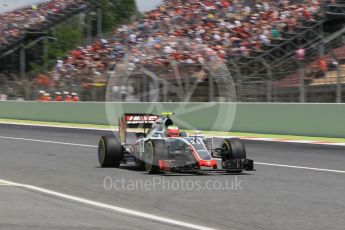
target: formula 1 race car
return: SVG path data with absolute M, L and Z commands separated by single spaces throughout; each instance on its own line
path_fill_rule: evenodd
M 122 164 L 129 166 L 135 166 L 143 170 L 150 174 L 154 174 L 167 171 L 174 172 L 186 172 L 217 171 L 235 173 L 239 173 L 244 170 L 249 171 L 255 170 L 253 160 L 246 159 L 246 151 L 244 145 L 239 139 L 233 138 L 227 138 L 223 140 L 218 148 L 213 148 L 214 138 L 207 138 L 202 136 L 197 132 L 192 136 L 188 136 L 187 132 L 182 132 L 176 127 L 175 127 L 171 118 L 172 113 L 164 113 L 160 116 L 151 114 L 124 114 L 119 122 L 119 138 L 112 136 L 102 136 L 99 142 L 98 153 L 99 160 L 101 167 L 118 167 Z M 128 129 L 144 129 L 144 132 L 129 132 Z

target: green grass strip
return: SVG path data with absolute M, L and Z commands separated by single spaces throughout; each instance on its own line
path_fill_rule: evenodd
M 287 135 L 265 134 L 251 133 L 229 132 L 208 131 L 204 131 L 201 133 L 211 136 L 235 136 L 242 137 L 265 138 L 274 138 L 288 140 L 296 140 L 317 141 L 324 142 L 341 143 L 345 143 L 345 138 L 341 138 L 319 137 L 301 136 Z M 118 127 L 115 126 L 103 125 L 85 124 L 69 123 L 49 122 L 41 121 L 19 120 L 11 119 L 0 119 L 0 123 L 11 123 L 31 125 L 53 126 L 58 127 L 84 128 L 95 129 L 102 129 L 117 130 Z M 188 133 L 192 134 L 194 131 L 187 130 Z

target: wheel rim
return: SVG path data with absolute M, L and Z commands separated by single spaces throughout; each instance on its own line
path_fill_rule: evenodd
M 105 160 L 105 144 L 103 139 L 102 139 L 99 144 L 98 152 L 99 158 L 100 163 L 103 164 Z
M 146 147 L 145 162 L 145 168 L 147 172 L 150 172 L 152 170 L 153 164 L 153 148 L 151 143 L 148 143 Z

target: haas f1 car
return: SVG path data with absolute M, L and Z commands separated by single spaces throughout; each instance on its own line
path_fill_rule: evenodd
M 98 153 L 99 160 L 101 167 L 118 167 L 122 164 L 129 166 L 135 166 L 143 170 L 150 174 L 156 174 L 162 172 L 189 172 L 212 171 L 239 173 L 244 170 L 249 171 L 254 170 L 254 165 L 253 160 L 246 159 L 246 152 L 245 147 L 239 139 L 231 138 L 225 138 L 217 148 L 213 147 L 214 138 L 207 138 L 202 136 L 196 132 L 194 136 L 190 136 L 185 132 L 181 132 L 174 124 L 170 117 L 172 114 L 166 113 L 161 116 L 149 114 L 124 114 L 119 122 L 119 138 L 112 136 L 102 136 L 99 142 Z M 143 129 L 145 132 L 129 132 L 128 129 Z

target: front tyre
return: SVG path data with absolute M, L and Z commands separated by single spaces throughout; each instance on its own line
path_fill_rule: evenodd
M 224 139 L 222 146 L 223 151 L 222 158 L 223 161 L 231 160 L 246 159 L 246 150 L 244 145 L 241 141 L 241 140 L 234 138 Z M 227 172 L 234 173 L 240 173 L 244 170 L 230 170 Z
M 119 141 L 115 137 L 111 136 L 102 136 L 99 142 L 98 149 L 98 155 L 100 166 L 104 168 L 109 167 L 119 167 L 123 158 L 123 150 L 121 145 Z
M 167 152 L 166 145 L 164 140 L 149 140 L 145 145 L 145 154 L 144 158 L 145 164 L 145 169 L 147 173 L 152 174 L 157 174 L 160 172 L 159 161 L 160 160 L 165 160 L 167 157 Z
M 225 152 L 223 156 L 222 156 L 224 159 L 225 160 L 246 159 L 246 150 L 244 145 L 239 139 L 233 138 L 228 138 L 230 139 L 226 139 L 223 141 L 222 148 Z

